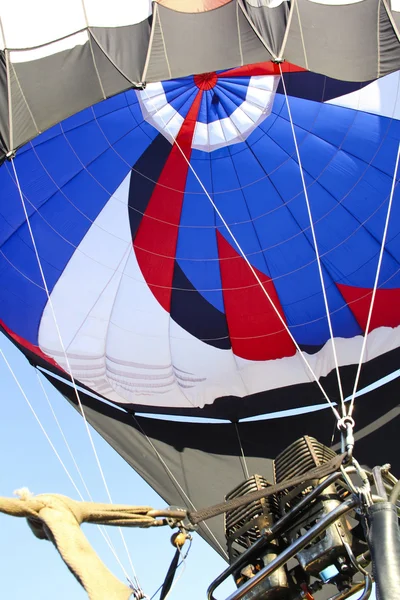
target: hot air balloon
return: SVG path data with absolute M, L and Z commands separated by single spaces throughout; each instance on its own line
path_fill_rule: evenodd
M 0 322 L 2 330 L 73 405 L 84 410 L 86 419 L 169 503 L 192 510 L 217 503 L 252 472 L 271 478 L 272 460 L 300 436 L 312 436 L 339 452 L 341 438 L 335 422 L 344 416 L 355 430 L 357 460 L 371 466 L 390 462 L 395 473 L 399 466 L 394 449 L 398 422 L 397 379 L 378 392 L 367 388 L 398 369 L 400 353 L 400 217 L 397 194 L 400 129 L 400 13 L 396 2 L 323 0 L 272 1 L 268 0 L 119 1 L 107 6 L 87 0 L 58 6 L 48 2 L 29 4 L 22 23 L 17 1 L 1 7 L 3 46 L 0 82 L 1 167 Z M 198 528 L 219 553 L 224 554 L 224 526 L 221 516 Z M 368 390 L 353 403 L 357 390 Z

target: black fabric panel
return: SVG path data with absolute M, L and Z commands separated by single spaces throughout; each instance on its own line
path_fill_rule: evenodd
M 176 261 L 175 261 L 170 312 L 172 319 L 188 332 L 197 338 L 214 347 L 221 349 L 230 349 L 231 345 L 225 315 L 206 300 L 194 287 L 188 279 Z
M 129 217 L 132 236 L 132 240 L 134 240 L 144 213 L 146 209 L 163 168 L 166 160 L 172 148 L 171 144 L 163 135 L 159 134 L 155 138 L 133 167 L 131 174 L 128 203 L 129 209 Z
M 227 493 L 246 478 L 241 455 L 241 443 L 250 475 L 257 472 L 273 482 L 272 459 L 294 441 L 303 435 L 311 435 L 329 447 L 335 432 L 335 449 L 338 438 L 335 418 L 329 408 L 313 413 L 282 418 L 249 422 L 235 424 L 225 423 L 188 423 L 133 416 L 117 408 L 82 394 L 81 398 L 87 419 L 104 438 L 169 504 L 188 507 L 194 510 L 210 506 L 222 501 Z M 391 463 L 393 473 L 398 476 L 400 472 L 400 458 L 397 446 L 397 440 L 400 423 L 397 382 L 394 381 L 357 399 L 354 414 L 356 425 L 355 457 L 363 464 L 371 466 Z M 216 517 L 200 527 L 200 533 L 223 557 L 225 548 L 222 517 Z M 76 408 L 74 392 L 70 386 L 50 377 L 49 379 Z M 135 498 L 135 502 L 140 503 L 140 498 Z
M 159 407 L 131 404 L 122 406 L 132 412 L 212 418 L 236 421 L 249 417 L 279 411 L 326 403 L 316 382 L 294 385 L 267 391 L 245 397 L 228 396 L 217 398 L 212 405 L 206 405 L 202 408 L 179 408 Z M 399 368 L 400 360 L 400 349 L 398 348 L 372 360 L 364 364 L 360 375 L 359 390 L 394 372 Z M 22 351 L 32 365 L 42 367 L 68 380 L 66 373 L 16 342 L 0 325 L 0 331 L 17 347 Z M 356 364 L 340 368 L 343 391 L 345 398 L 352 393 L 357 368 Z M 320 379 L 321 383 L 332 401 L 339 401 L 340 395 L 338 390 L 336 372 L 332 371 L 329 375 Z M 398 395 L 400 392 L 400 377 L 391 384 Z M 77 381 L 82 388 L 91 391 L 87 386 Z
M 370 81 L 360 83 L 356 82 L 348 82 L 330 78 L 320 74 L 305 71 L 303 72 L 294 72 L 284 73 L 285 84 L 288 95 L 319 102 L 324 102 L 350 93 L 359 90 L 372 82 Z M 285 94 L 281 80 L 277 89 L 277 93 Z
M 82 393 L 82 403 L 107 419 L 117 421 L 131 427 L 144 430 L 150 438 L 163 442 L 181 452 L 189 448 L 208 454 L 214 454 L 224 456 L 240 456 L 241 452 L 237 437 L 236 428 L 230 423 L 171 421 L 157 418 L 132 416 L 125 411 L 102 402 Z M 397 441 L 400 424 L 400 407 L 398 395 L 398 381 L 394 380 L 356 399 L 353 416 L 355 421 L 356 447 L 355 456 L 365 464 L 372 465 L 390 462 L 395 474 L 400 475 L 400 458 Z M 246 457 L 264 458 L 273 458 L 299 437 L 309 435 L 314 437 L 327 446 L 339 450 L 338 445 L 339 436 L 336 426 L 336 419 L 329 407 L 308 413 L 276 418 L 241 422 L 237 423 L 242 446 Z M 59 391 L 72 402 L 76 404 L 75 392 L 71 386 L 50 376 L 46 376 Z

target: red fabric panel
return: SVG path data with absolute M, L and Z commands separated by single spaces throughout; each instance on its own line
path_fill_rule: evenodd
M 381 326 L 394 327 L 400 325 L 400 288 L 392 289 L 377 289 L 374 304 L 369 332 Z M 350 286 L 342 284 L 337 284 L 338 288 L 356 319 L 362 330 L 365 331 L 369 312 L 372 294 L 372 289 Z
M 43 353 L 41 349 L 37 346 L 26 340 L 17 334 L 12 331 L 1 319 L 0 321 L 0 325 L 15 342 L 38 356 L 50 364 L 62 370 L 63 370 L 54 359 Z
M 279 64 L 268 62 L 263 62 L 244 66 L 218 73 L 218 77 L 236 77 L 245 76 L 249 77 L 253 76 L 274 75 L 280 75 L 280 71 Z M 304 68 L 285 62 L 280 65 L 283 73 L 290 72 L 302 72 L 307 70 Z
M 171 289 L 174 267 L 179 225 L 184 194 L 189 166 L 185 159 L 190 160 L 193 136 L 201 101 L 202 92 L 200 89 L 183 123 L 163 169 L 143 217 L 133 244 L 138 263 L 145 279 L 155 297 L 165 310 L 170 311 Z
M 296 351 L 295 347 L 291 339 L 246 262 L 217 230 L 217 237 L 221 277 L 226 317 L 233 351 L 238 356 L 252 360 L 271 360 L 294 355 Z M 255 269 L 258 276 L 280 314 L 284 315 L 279 299 L 272 280 L 263 273 Z

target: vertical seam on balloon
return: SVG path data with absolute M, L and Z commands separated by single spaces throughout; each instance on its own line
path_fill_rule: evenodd
M 133 419 L 144 436 L 165 470 L 168 476 L 172 482 L 174 486 L 178 491 L 179 495 L 183 495 L 189 503 L 193 508 L 195 510 L 197 510 L 195 506 L 191 500 L 189 496 L 183 488 L 157 449 L 155 445 L 145 431 L 135 415 L 136 414 L 131 414 Z M 211 536 L 214 540 L 223 553 L 226 558 L 227 554 L 206 522 L 202 524 L 209 532 Z
M 8 109 L 9 131 L 9 150 L 12 151 L 14 150 L 13 130 L 12 99 L 11 88 L 10 65 L 10 59 L 9 52 L 6 48 L 5 52 L 6 62 L 6 67 L 8 87 Z
M 169 76 L 170 80 L 172 78 L 172 74 L 171 72 L 170 65 L 167 52 L 165 41 L 164 37 L 162 24 L 160 16 L 159 17 L 159 22 L 161 37 L 163 45 L 164 52 L 165 58 L 167 65 Z
M 92 43 L 91 33 L 90 31 L 86 8 L 85 5 L 85 0 L 81 0 L 84 17 L 86 24 L 86 29 L 93 63 L 99 83 L 100 87 L 103 97 L 103 99 L 106 99 L 106 97 L 102 82 L 100 76 L 97 66 L 94 54 Z
M 68 351 L 79 333 L 89 317 L 90 314 L 96 305 L 99 301 L 102 295 L 110 284 L 114 276 L 118 273 L 120 274 L 120 280 L 114 298 L 112 306 L 110 310 L 110 318 L 108 322 L 107 331 L 105 335 L 105 345 L 107 342 L 108 330 L 111 319 L 111 317 L 118 293 L 121 282 L 124 276 L 124 272 L 128 258 L 127 254 L 131 246 L 131 241 L 129 240 L 120 260 L 115 271 L 114 270 L 106 283 L 103 287 L 99 295 L 95 301 L 90 308 L 86 315 L 83 319 L 80 325 L 76 330 L 74 335 L 66 347 L 66 351 Z M 123 266 L 122 272 L 118 270 L 126 257 L 124 268 Z M 106 352 L 104 352 L 104 356 L 106 356 Z M 113 386 L 110 384 L 111 388 Z M 106 371 L 106 364 L 105 369 Z
M 142 76 L 142 82 L 145 82 L 150 61 L 152 49 L 154 41 L 155 29 L 157 21 L 158 15 L 158 3 L 153 1 L 153 14 L 151 26 L 150 36 L 148 45 L 147 50 L 145 62 L 143 69 Z
M 326 292 L 325 284 L 316 236 L 312 216 L 311 208 L 308 196 L 307 188 L 304 176 L 302 164 L 290 106 L 289 100 L 287 94 L 286 87 L 280 63 L 279 65 L 282 83 L 284 89 L 287 108 L 290 120 L 291 128 L 297 156 L 306 204 L 311 227 L 315 253 L 316 255 L 319 273 L 328 323 L 330 334 L 332 347 L 336 370 L 337 379 L 342 407 L 343 417 L 345 414 L 344 399 L 339 367 L 333 330 L 329 309 L 328 300 Z
M 381 267 L 383 261 L 384 249 L 385 246 L 391 211 L 396 184 L 396 180 L 397 176 L 400 157 L 400 142 L 398 148 L 392 182 L 392 187 L 389 199 L 386 219 L 383 233 L 375 280 L 373 288 L 367 322 L 364 334 L 363 342 L 355 381 L 351 400 L 348 412 L 348 416 L 352 416 L 357 388 L 363 362 L 372 315 L 373 308 L 376 295 Z
M 238 422 L 235 421 L 231 423 L 234 425 L 238 440 L 241 454 L 242 455 L 238 457 L 244 474 L 244 478 L 249 479 L 250 476 L 249 473 L 246 459 L 242 443 L 241 438 L 239 433 Z
M 105 477 L 89 427 L 80 397 L 75 378 L 72 371 L 62 338 L 55 312 L 40 258 L 30 221 L 27 211 L 22 191 L 13 158 L 12 157 L 11 162 L 14 174 L 27 224 L 34 251 L 43 282 L 45 290 L 53 317 L 55 325 L 66 362 L 68 372 L 74 387 L 75 394 L 88 436 L 102 480 L 106 490 L 110 503 L 112 503 L 111 495 Z M 127 545 L 121 528 L 119 528 L 120 534 L 124 544 L 133 573 L 135 572 Z
M 90 31 L 88 27 L 88 36 L 90 49 L 92 57 L 93 63 L 99 83 L 102 95 L 103 95 L 103 99 L 107 98 L 101 79 L 99 71 L 97 65 L 93 49 L 92 38 Z
M 380 28 L 381 6 L 381 0 L 378 0 L 377 13 L 377 78 L 380 78 L 381 68 L 381 59 L 380 40 Z
M 290 3 L 289 13 L 286 24 L 284 36 L 282 42 L 281 48 L 280 48 L 278 60 L 283 60 L 283 55 L 285 51 L 287 42 L 289 36 L 289 32 L 291 27 L 292 20 L 295 7 L 295 0 L 293 0 Z
M 176 249 L 178 244 L 179 232 L 179 225 L 183 206 L 185 190 L 189 169 L 186 164 L 190 164 L 190 158 L 187 160 L 185 151 L 182 152 L 185 162 L 186 171 L 184 189 L 180 192 L 182 195 L 180 213 L 177 222 L 177 228 L 174 252 L 175 254 L 172 269 L 171 280 L 169 286 L 163 289 L 169 289 L 169 310 L 166 309 L 157 297 L 145 277 L 142 266 L 136 252 L 135 253 L 138 260 L 138 265 L 149 288 L 156 300 L 168 314 L 168 343 L 171 365 L 176 387 L 183 397 L 193 406 L 192 402 L 185 390 L 180 385 L 175 370 L 172 354 L 172 350 L 170 333 L 171 319 L 171 307 L 173 292 L 172 286 L 176 260 Z M 187 133 L 186 129 L 189 124 L 192 129 L 190 147 L 188 151 L 190 157 L 192 150 L 192 144 L 203 92 L 200 88 L 194 98 L 185 119 L 182 124 L 178 133 L 176 139 L 171 135 L 173 142 L 173 146 L 160 175 L 162 177 L 173 152 L 176 146 L 181 151 L 178 140 L 179 136 L 183 132 Z M 146 212 L 150 205 L 151 201 L 155 194 L 157 183 L 156 183 L 147 207 Z M 137 235 L 139 234 L 143 221 L 142 221 L 137 231 Z M 149 96 L 145 89 L 144 91 L 149 99 Z M 196 119 L 193 126 L 193 118 Z M 135 242 L 132 247 L 135 249 Z M 168 129 L 168 122 L 166 126 Z
M 309 372 L 313 376 L 316 383 L 338 420 L 340 420 L 340 415 L 330 399 L 318 378 L 314 372 L 309 362 L 295 340 L 291 332 L 274 303 L 251 264 L 248 260 L 240 245 L 237 241 L 230 228 L 207 190 L 201 180 L 191 163 L 187 159 L 179 144 L 175 144 L 187 162 L 190 169 L 196 178 L 210 202 L 220 218 L 235 244 L 244 260 L 245 260 L 257 282 L 260 286 L 264 294 L 270 303 L 274 311 L 283 325 L 293 342 Z
M 8 134 L 8 146 L 7 150 L 10 151 L 14 150 L 13 143 L 13 127 L 12 118 L 11 89 L 11 85 L 9 67 L 9 52 L 6 47 L 6 41 L 4 29 L 0 14 L 0 32 L 2 36 L 5 48 L 4 47 L 4 51 L 6 66 L 7 91 L 8 111 L 8 125 L 9 129 Z
M 390 21 L 394 31 L 397 37 L 399 42 L 400 42 L 400 32 L 393 17 L 391 10 L 390 10 L 386 0 L 382 0 L 388 17 Z
M 240 56 L 240 63 L 242 67 L 244 63 L 242 46 L 241 37 L 240 25 L 239 14 L 239 5 L 240 4 L 236 3 L 236 16 L 237 26 L 238 40 Z
M 307 55 L 304 38 L 303 34 L 303 30 L 301 20 L 300 12 L 298 4 L 298 0 L 293 0 L 296 8 L 299 23 L 299 27 L 301 39 L 304 55 L 306 69 L 309 70 L 308 60 Z M 282 67 L 279 64 L 280 68 Z M 282 69 L 281 72 L 282 74 Z
M 36 121 L 30 108 L 24 93 L 21 86 L 15 69 L 11 61 L 10 60 L 10 64 L 16 81 L 22 97 L 25 103 L 30 116 L 32 120 L 34 126 L 38 135 L 42 132 L 41 131 L 38 127 Z
M 88 32 L 89 38 L 92 37 L 95 42 L 108 60 L 118 73 L 128 81 L 131 86 L 136 87 L 139 82 L 135 82 L 126 74 L 122 71 L 102 45 L 93 31 L 92 28 L 85 28 Z M 120 94 L 121 93 L 128 90 L 132 88 L 129 87 L 121 90 Z
M 251 28 L 254 32 L 265 48 L 274 60 L 278 60 L 275 54 L 268 45 L 250 18 L 243 6 L 242 1 L 243 0 L 236 0 L 238 5 L 240 8 L 244 16 L 248 22 Z
M 93 498 L 89 490 L 75 457 L 62 427 L 52 405 L 48 395 L 42 382 L 41 373 L 38 369 L 35 369 L 37 378 L 45 398 L 67 449 L 88 496 L 93 503 Z M 97 527 L 110 549 L 125 576 L 129 579 L 129 576 L 122 563 L 119 558 L 111 539 L 107 531 L 106 527 L 97 525 Z M 74 483 L 74 487 L 83 502 L 85 499 Z
M 2 349 L 0 347 L 0 353 L 22 395 L 50 446 L 75 490 L 82 501 L 85 500 L 72 476 L 61 457 L 46 430 L 36 412 L 27 395 L 21 385 L 14 371 L 5 356 Z M 102 535 L 122 570 L 124 575 L 128 577 L 128 575 L 123 565 L 118 556 L 114 546 L 109 536 L 104 527 L 97 525 L 97 527 Z M 46 399 L 48 400 L 51 410 L 62 435 L 69 450 L 70 449 L 57 418 L 51 405 L 47 395 L 38 375 L 39 371 L 35 369 L 38 378 Z M 82 482 L 90 499 L 92 499 L 88 489 L 81 475 Z M 71 450 L 70 452 L 73 462 L 76 463 Z M 76 465 L 77 470 L 80 473 L 79 467 Z

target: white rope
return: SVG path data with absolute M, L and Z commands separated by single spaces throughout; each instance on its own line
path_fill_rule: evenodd
M 247 463 L 241 439 L 239 432 L 238 426 L 237 422 L 232 423 L 234 424 L 239 444 L 241 453 L 242 461 L 242 466 L 244 473 L 245 476 L 248 480 L 249 476 L 249 473 L 247 465 Z
M 134 414 L 131 415 L 142 433 L 145 437 L 151 447 L 167 473 L 171 480 L 173 484 L 186 499 L 186 500 L 192 507 L 196 511 L 197 509 L 190 498 L 177 479 L 155 446 L 152 441 L 146 433 L 138 420 Z M 218 540 L 210 528 L 207 523 L 201 524 L 207 529 L 210 535 L 218 546 L 225 557 L 227 557 L 227 553 Z
M 107 482 L 95 446 L 83 408 L 78 390 L 63 340 L 61 334 L 54 308 L 47 284 L 30 221 L 22 191 L 13 158 L 11 158 L 11 162 L 17 187 L 29 232 L 37 262 L 52 315 L 54 323 L 67 366 L 67 371 L 71 379 L 74 389 L 75 394 L 84 423 L 85 427 L 102 480 L 110 503 L 113 503 Z M 122 529 L 118 528 L 129 562 L 137 588 L 141 589 L 133 564 L 132 560 Z
M 5 355 L 2 349 L 0 347 L 0 353 L 14 380 L 32 413 L 51 447 L 70 481 L 78 495 L 83 501 L 83 497 L 78 487 L 69 472 L 62 459 L 51 440 L 35 411 L 12 368 Z
M 300 347 L 291 332 L 288 326 L 268 293 L 259 277 L 244 252 L 229 226 L 202 182 L 196 171 L 192 165 L 177 141 L 175 136 L 171 131 L 168 124 L 164 119 L 162 115 L 159 115 L 162 122 L 187 164 L 189 168 L 195 177 L 212 206 L 238 249 L 240 254 L 245 261 L 270 304 L 296 348 L 310 373 L 314 379 L 332 410 L 338 421 L 341 416 L 330 399 Z M 147 93 L 146 89 L 142 90 L 155 109 L 156 109 L 152 99 Z
M 93 501 L 93 499 L 90 493 L 81 471 L 78 465 L 71 448 L 69 444 L 59 421 L 51 403 L 40 376 L 39 371 L 35 369 L 36 374 L 39 384 L 58 428 L 68 452 L 72 460 L 76 470 L 83 485 L 90 500 Z
M 0 347 L 0 353 L 15 382 L 39 426 L 46 439 L 56 456 L 63 469 L 76 492 L 82 501 L 85 501 L 85 499 L 75 482 L 73 478 L 53 443 L 31 403 L 28 398 L 17 377 L 6 357 L 2 349 Z M 107 533 L 102 526 L 96 525 L 105 540 L 114 557 L 124 573 L 125 577 L 129 578 L 127 572 L 119 558 L 114 546 L 113 545 L 108 533 Z M 82 482 L 86 490 L 88 489 L 81 475 Z M 89 498 L 92 499 L 88 491 Z M 75 461 L 72 455 L 75 465 Z
M 326 289 L 321 262 L 319 252 L 312 215 L 307 189 L 296 135 L 288 96 L 285 81 L 282 70 L 281 63 L 279 63 L 280 74 L 286 102 L 296 153 L 307 209 L 316 258 L 323 296 L 330 337 L 332 345 L 332 350 L 334 359 L 338 385 L 340 395 L 343 417 L 346 413 L 344 401 L 344 397 L 341 380 L 334 336 L 327 296 Z
M 358 366 L 352 395 L 348 411 L 348 416 L 352 416 L 358 384 L 367 343 L 367 339 L 372 317 L 372 315 L 378 284 L 383 257 L 390 217 L 394 194 L 400 157 L 400 143 L 399 143 L 395 165 L 393 177 L 386 218 L 382 239 L 377 268 L 368 315 Z

